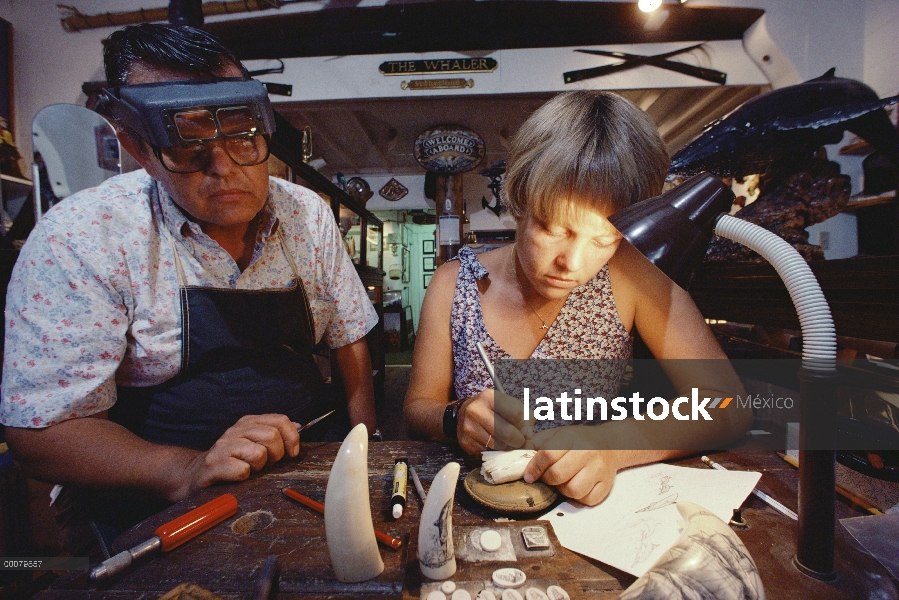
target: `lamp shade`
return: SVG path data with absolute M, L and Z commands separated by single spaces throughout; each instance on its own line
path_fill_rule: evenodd
M 628 241 L 639 250 L 656 266 L 683 288 L 688 288 L 694 271 L 704 258 L 713 234 L 713 228 L 718 217 L 729 212 L 735 197 L 732 191 L 718 178 L 708 173 L 700 173 L 680 185 L 658 196 L 634 204 L 612 215 L 609 220 Z

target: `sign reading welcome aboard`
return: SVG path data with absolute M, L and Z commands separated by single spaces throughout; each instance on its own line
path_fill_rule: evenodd
M 441 174 L 458 174 L 471 169 L 481 162 L 485 154 L 485 145 L 483 139 L 474 131 L 455 125 L 444 125 L 427 130 L 418 136 L 414 144 L 414 155 L 416 159 L 426 170 Z

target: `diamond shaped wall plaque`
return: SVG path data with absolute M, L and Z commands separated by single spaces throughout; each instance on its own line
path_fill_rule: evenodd
M 408 189 L 394 178 L 391 178 L 379 191 L 379 195 L 389 201 L 397 201 L 408 195 Z

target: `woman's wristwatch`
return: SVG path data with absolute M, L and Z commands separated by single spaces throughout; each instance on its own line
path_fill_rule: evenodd
M 442 427 L 444 435 L 451 440 L 458 440 L 458 414 L 464 400 L 458 400 L 448 404 L 444 411 Z

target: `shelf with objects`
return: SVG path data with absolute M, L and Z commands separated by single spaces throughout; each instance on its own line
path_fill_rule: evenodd
M 349 194 L 305 162 L 309 157 L 304 155 L 303 149 L 308 146 L 308 138 L 276 111 L 276 131 L 271 140 L 271 155 L 284 166 L 286 172 L 277 174 L 313 190 L 329 203 L 346 245 L 347 251 L 378 315 L 378 322 L 366 337 L 373 367 L 375 401 L 380 402 L 383 397 L 384 383 L 385 347 L 383 330 L 384 326 L 382 249 L 383 245 L 383 222 Z M 329 381 L 336 382 L 339 376 L 332 356 L 321 365 L 328 381 L 328 374 L 336 377 Z M 270 172 L 276 163 L 272 161 Z
M 5 236 L 9 233 L 13 226 L 13 222 L 17 217 L 25 209 L 33 189 L 32 182 L 24 178 L 3 173 L 0 177 L 2 184 L 0 187 L 0 199 L 4 213 L 2 226 L 0 226 L 0 234 Z
M 411 234 L 407 231 L 406 212 L 382 211 L 378 214 L 384 221 L 387 234 L 383 255 L 387 276 L 385 280 L 384 305 L 384 332 L 385 348 L 388 353 L 402 353 L 412 350 L 414 335 L 412 308 L 410 304 L 410 290 L 412 263 Z M 388 357 L 388 364 L 396 364 L 396 357 Z
M 31 181 L 17 176 L 5 174 L 0 174 L 0 206 L 2 210 L 0 224 L 0 247 L 6 250 L 17 250 L 24 241 L 34 224 L 32 205 L 30 201 L 33 189 Z
M 894 358 L 896 343 L 899 339 L 899 245 L 899 221 L 896 201 L 897 167 L 865 171 L 859 193 L 852 195 L 852 178 L 841 171 L 842 167 L 819 152 L 804 168 L 758 190 L 758 183 L 734 183 L 738 196 L 731 212 L 734 216 L 764 227 L 788 242 L 805 258 L 818 281 L 829 304 L 842 349 L 879 347 L 885 358 Z M 772 350 L 794 351 L 782 340 L 790 337 L 789 333 L 771 333 L 777 330 L 788 332 L 799 330 L 799 321 L 786 290 L 775 271 L 755 253 L 730 241 L 714 238 L 704 261 L 693 277 L 688 290 L 707 319 L 726 322 L 712 325 L 732 343 L 736 333 L 749 335 L 746 341 L 772 346 Z M 867 218 L 864 213 L 871 210 L 879 211 L 875 218 Z M 758 328 L 753 333 L 734 322 Z M 851 144 L 850 155 L 857 153 L 856 144 Z

